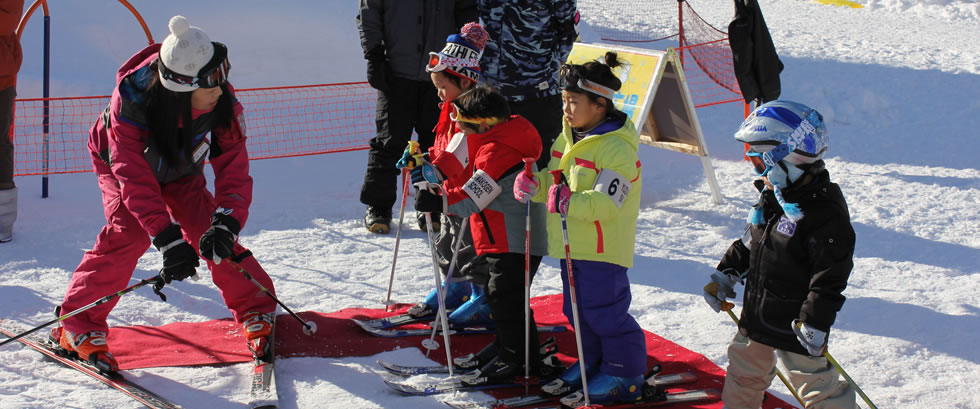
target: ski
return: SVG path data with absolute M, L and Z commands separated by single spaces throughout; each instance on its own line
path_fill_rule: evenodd
M 676 404 L 719 400 L 722 397 L 719 391 L 712 389 L 701 389 L 678 392 L 664 392 L 652 397 L 646 397 L 642 400 L 631 402 L 604 404 L 592 404 L 588 408 L 601 409 L 642 409 Z M 539 409 L 569 409 L 569 407 L 559 404 L 536 407 Z
M 432 331 L 431 328 L 409 329 L 385 329 L 373 328 L 362 326 L 364 330 L 372 335 L 380 337 L 391 338 L 413 336 L 430 336 Z M 462 335 L 479 334 L 490 334 L 495 332 L 494 327 L 478 326 L 469 327 L 452 328 L 450 333 Z M 566 326 L 538 326 L 538 333 L 549 333 L 562 332 L 566 330 Z
M 539 405 L 558 404 L 558 397 L 538 395 L 532 395 L 479 402 L 463 401 L 444 401 L 448 406 L 458 409 L 501 409 L 535 407 Z M 654 385 L 659 388 L 667 387 L 677 385 L 692 383 L 697 381 L 697 375 L 691 372 L 683 372 L 681 373 L 658 375 L 654 378 Z
M 396 364 L 378 359 L 377 363 L 391 374 L 405 377 L 410 376 L 426 374 L 448 374 L 450 369 L 446 366 L 437 365 L 415 366 L 409 366 Z M 477 354 L 473 353 L 460 357 L 454 358 L 454 369 L 458 371 L 467 371 L 475 369 L 480 365 Z M 550 337 L 539 345 L 539 354 L 543 361 L 547 360 L 552 366 L 560 364 L 556 362 L 550 362 L 558 350 L 554 337 Z
M 515 381 L 475 385 L 465 385 L 457 377 L 438 380 L 434 382 L 420 383 L 414 383 L 398 380 L 393 380 L 385 379 L 384 383 L 400 394 L 411 396 L 427 396 L 457 391 L 474 391 L 490 389 L 498 389 L 523 386 Z
M 180 408 L 180 406 L 156 394 L 125 378 L 122 374 L 117 372 L 109 374 L 100 372 L 99 369 L 85 361 L 62 355 L 64 352 L 49 343 L 45 333 L 33 333 L 17 340 L 23 344 L 32 348 L 65 366 L 79 371 L 129 396 L 149 408 L 160 409 Z M 0 332 L 8 337 L 12 337 L 24 331 L 20 326 L 11 322 L 0 320 Z
M 251 409 L 274 409 L 278 408 L 278 396 L 275 379 L 274 363 L 275 359 L 275 329 L 269 339 L 269 361 L 258 358 L 253 359 L 254 364 L 251 375 L 250 390 L 248 406 Z
M 388 317 L 368 320 L 352 319 L 357 325 L 363 328 L 388 329 L 398 326 L 415 323 L 425 323 L 433 321 L 436 319 L 436 314 L 430 314 L 417 317 L 406 313 L 406 314 L 397 315 Z

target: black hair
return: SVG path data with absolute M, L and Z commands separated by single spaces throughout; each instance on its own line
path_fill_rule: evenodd
M 453 104 L 458 108 L 458 115 L 473 118 L 498 118 L 506 120 L 512 114 L 507 99 L 497 91 L 484 85 L 479 85 L 463 93 L 453 100 Z
M 149 129 L 149 143 L 155 147 L 165 162 L 174 168 L 182 163 L 193 164 L 193 138 L 191 102 L 191 92 L 175 92 L 164 87 L 159 77 L 160 61 L 156 60 L 150 65 L 152 76 L 150 84 L 147 89 L 146 116 Z M 221 84 L 222 92 L 212 113 L 214 117 L 212 129 L 219 128 L 230 128 L 234 115 L 232 96 L 226 83 Z
M 563 89 L 572 92 L 585 94 L 591 100 L 597 103 L 601 99 L 606 100 L 605 106 L 607 110 L 611 112 L 616 110 L 612 100 L 584 90 L 578 86 L 579 79 L 585 79 L 607 87 L 617 92 L 622 86 L 622 82 L 611 70 L 624 64 L 618 57 L 615 51 L 607 51 L 603 56 L 603 62 L 594 61 L 590 61 L 583 64 L 566 64 L 561 67 L 559 74 Z

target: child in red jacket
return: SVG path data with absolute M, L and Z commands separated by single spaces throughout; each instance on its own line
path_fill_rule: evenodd
M 487 265 L 484 259 L 476 255 L 470 230 L 461 231 L 462 224 L 465 220 L 458 216 L 444 213 L 441 196 L 437 193 L 419 189 L 416 194 L 415 206 L 418 213 L 420 229 L 425 230 L 422 208 L 430 208 L 434 218 L 442 213 L 441 222 L 433 220 L 433 229 L 438 235 L 436 243 L 439 264 L 443 274 L 447 275 L 446 308 L 453 311 L 449 318 L 451 323 L 461 325 L 490 324 L 489 308 L 483 295 L 488 278 Z M 460 168 L 456 173 L 461 179 L 452 182 L 460 186 L 466 179 L 461 175 L 472 170 L 468 160 L 463 134 L 457 123 L 451 119 L 456 115 L 455 106 L 451 102 L 461 94 L 475 87 L 480 74 L 479 59 L 487 40 L 486 32 L 479 23 L 471 22 L 463 26 L 459 34 L 449 36 L 445 47 L 440 53 L 431 53 L 427 69 L 439 96 L 441 111 L 435 130 L 435 143 L 429 151 L 430 158 L 445 152 L 452 153 Z M 433 316 L 438 309 L 437 291 L 433 289 L 423 301 L 410 308 L 407 313 L 415 317 Z M 411 153 L 407 151 L 399 165 L 403 167 L 411 160 Z M 465 370 L 478 364 L 459 362 Z M 455 251 L 456 263 L 452 271 L 448 271 Z M 461 241 L 456 249 L 456 241 Z
M 524 318 L 524 273 L 527 266 L 532 279 L 547 248 L 547 236 L 544 205 L 539 203 L 531 203 L 530 265 L 525 265 L 525 225 L 528 207 L 510 195 L 517 175 L 524 171 L 524 158 L 538 158 L 542 149 L 539 136 L 529 121 L 517 115 L 511 116 L 507 101 L 501 94 L 486 87 L 477 87 L 461 95 L 453 102 L 456 107 L 454 118 L 464 135 L 470 165 L 464 168 L 455 155 L 445 152 L 434 152 L 431 162 L 413 169 L 413 183 L 441 183 L 446 192 L 449 213 L 468 218 L 477 254 L 485 258 L 490 270 L 486 296 L 496 330 L 496 340 L 478 355 L 494 356 L 477 370 L 463 376 L 463 382 L 470 385 L 478 385 L 512 378 L 524 374 L 525 331 L 529 325 L 531 370 L 538 376 L 547 376 L 556 372 L 553 368 L 542 364 L 538 352 L 539 340 L 532 314 L 528 323 Z

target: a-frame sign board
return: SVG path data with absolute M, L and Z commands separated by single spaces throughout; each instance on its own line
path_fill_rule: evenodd
M 677 53 L 671 48 L 665 51 L 634 48 L 615 45 L 575 43 L 567 61 L 571 63 L 580 64 L 590 61 L 601 61 L 606 51 L 614 51 L 625 64 L 613 70 L 624 84 L 615 95 L 614 104 L 629 116 L 640 133 L 640 142 L 654 147 L 700 156 L 714 204 L 721 204 L 722 196 L 711 163 L 700 125 Z

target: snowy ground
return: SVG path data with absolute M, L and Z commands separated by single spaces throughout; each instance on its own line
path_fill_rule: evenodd
M 859 0 L 864 9 L 840 8 L 802 1 L 761 1 L 763 10 L 784 64 L 783 97 L 816 106 L 826 117 L 832 141 L 827 166 L 847 196 L 858 238 L 854 271 L 845 294 L 848 299 L 831 334 L 830 350 L 880 408 L 980 408 L 980 353 L 972 342 L 980 335 L 980 211 L 980 141 L 980 3 L 973 0 Z M 712 312 L 702 301 L 699 290 L 730 241 L 740 235 L 746 212 L 756 196 L 750 186 L 752 171 L 740 158 L 741 148 L 730 136 L 741 119 L 741 107 L 731 104 L 698 111 L 726 203 L 713 205 L 697 157 L 642 147 L 645 182 L 632 279 L 634 299 L 631 310 L 643 327 L 726 365 L 725 346 L 735 330 L 727 316 Z M 394 237 L 369 234 L 360 225 L 364 207 L 356 201 L 367 153 L 361 152 L 253 162 L 256 192 L 250 219 L 241 239 L 274 276 L 280 297 L 296 311 L 379 306 L 385 295 Z M 239 7 L 188 1 L 136 2 L 158 42 L 166 35 L 166 19 L 179 12 L 229 46 L 234 63 L 233 80 L 240 88 L 363 80 L 363 66 L 353 21 L 356 9 L 352 1 L 307 2 L 286 9 L 251 0 L 235 2 Z M 51 176 L 51 198 L 40 199 L 40 177 L 19 178 L 21 202 L 14 242 L 0 245 L 0 317 L 34 325 L 49 320 L 75 266 L 104 222 L 95 178 L 90 174 Z M 133 19 L 114 1 L 98 5 L 52 2 L 53 96 L 107 95 L 116 66 L 145 43 Z M 342 359 L 291 358 L 279 362 L 278 384 L 284 408 L 444 407 L 436 399 L 396 397 L 377 379 L 374 357 Z M 0 408 L 106 408 L 139 407 L 126 397 L 76 373 L 45 362 L 36 352 L 8 345 L 0 356 Z M 247 397 L 247 365 L 219 367 L 163 368 L 129 371 L 139 382 L 187 407 L 238 408 Z M 229 315 L 209 280 L 170 286 L 166 305 L 147 290 L 125 296 L 110 317 L 110 325 L 158 324 L 221 318 Z M 403 236 L 393 299 L 413 303 L 432 287 L 431 266 L 424 235 L 412 227 Z M 40 17 L 34 17 L 24 34 L 25 60 L 18 89 L 21 97 L 40 96 Z M 732 14 L 729 0 L 691 0 L 694 8 L 710 22 L 724 28 Z M 546 259 L 533 288 L 534 295 L 560 292 L 557 260 Z M 159 254 L 151 251 L 142 258 L 134 276 L 147 277 L 160 267 Z M 383 354 L 386 359 L 411 363 L 425 360 L 417 350 L 403 349 Z M 773 391 L 791 400 L 780 384 Z

